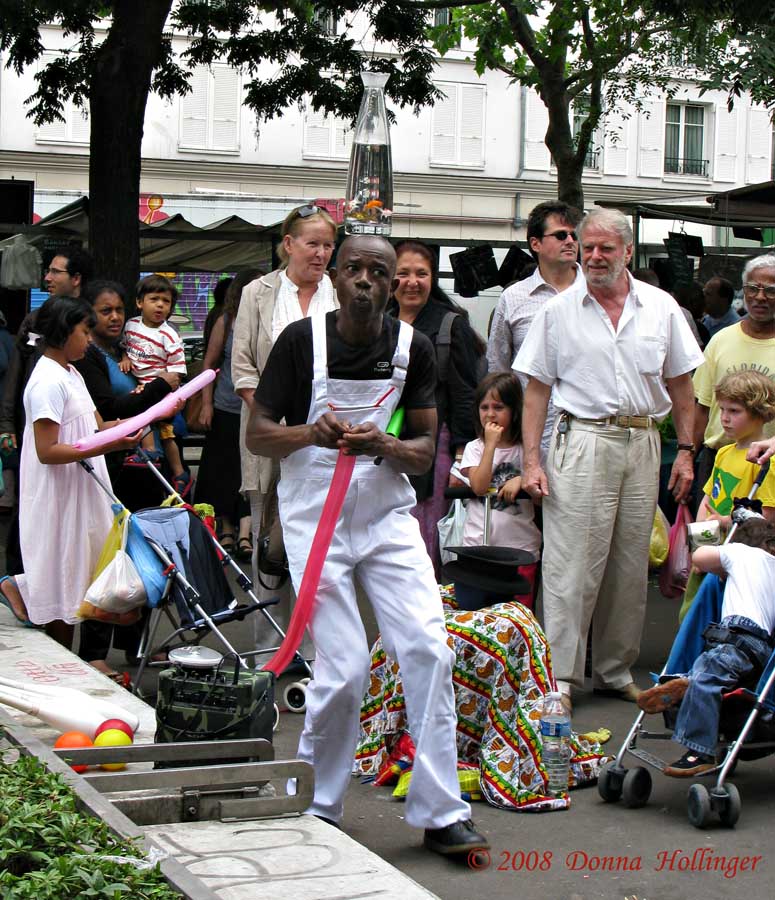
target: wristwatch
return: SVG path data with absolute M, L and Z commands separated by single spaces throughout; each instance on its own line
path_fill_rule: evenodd
M 689 451 L 693 456 L 695 452 L 695 448 L 693 444 L 679 443 L 678 442 L 677 447 L 677 451 Z

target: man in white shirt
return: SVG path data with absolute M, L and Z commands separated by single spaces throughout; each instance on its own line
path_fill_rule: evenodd
M 547 301 L 576 282 L 584 279 L 578 262 L 578 241 L 575 229 L 581 218 L 581 213 L 574 207 L 559 201 L 540 203 L 530 212 L 527 222 L 527 244 L 538 265 L 532 275 L 507 287 L 499 299 L 494 312 L 488 340 L 487 359 L 490 372 L 510 369 L 536 314 Z M 547 454 L 555 418 L 554 407 L 550 398 L 541 445 L 543 460 Z M 528 380 L 523 378 L 523 388 Z
M 543 601 L 545 631 L 550 642 L 555 678 L 569 708 L 571 686 L 583 686 L 587 635 L 593 614 L 593 687 L 634 702 L 639 694 L 629 670 L 637 659 L 645 614 L 649 542 L 658 493 L 660 438 L 657 423 L 672 410 L 679 446 L 669 485 L 679 503 L 687 497 L 692 481 L 692 434 L 693 392 L 690 373 L 704 358 L 674 298 L 659 289 L 632 279 L 626 268 L 632 254 L 632 232 L 625 216 L 613 210 L 593 209 L 579 225 L 584 279 L 547 302 L 537 314 L 513 366 L 529 377 L 523 414 L 524 486 L 535 499 L 544 499 Z M 559 414 L 545 470 L 540 464 L 540 439 L 551 392 Z

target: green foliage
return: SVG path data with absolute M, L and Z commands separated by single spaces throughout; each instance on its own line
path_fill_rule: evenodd
M 113 858 L 144 858 L 144 852 L 130 841 L 117 838 L 103 822 L 83 813 L 78 809 L 74 793 L 61 776 L 50 773 L 33 757 L 20 757 L 16 762 L 8 763 L 0 759 L 0 782 L 4 786 L 0 796 L 0 897 L 22 900 L 73 900 L 77 898 L 102 898 L 106 900 L 173 900 L 181 895 L 168 886 L 158 867 L 142 868 Z

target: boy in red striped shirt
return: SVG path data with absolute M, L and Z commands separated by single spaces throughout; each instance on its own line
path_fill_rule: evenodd
M 174 309 L 177 298 L 177 289 L 162 275 L 151 274 L 145 277 L 138 282 L 136 305 L 141 314 L 126 323 L 123 342 L 126 356 L 121 361 L 122 371 L 130 371 L 142 386 L 166 371 L 186 375 L 184 347 L 180 335 L 166 322 Z M 159 431 L 164 453 L 171 470 L 176 491 L 183 497 L 191 490 L 191 474 L 184 469 L 171 421 L 159 423 Z M 153 459 L 158 457 L 153 434 L 149 433 L 143 440 L 141 446 Z M 145 465 L 144 461 L 133 455 L 127 459 L 127 465 Z

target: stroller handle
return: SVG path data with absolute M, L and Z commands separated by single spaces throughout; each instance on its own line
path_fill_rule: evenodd
M 756 488 L 760 487 L 769 472 L 771 459 L 767 459 L 764 463 L 761 464 L 759 472 L 754 482 Z
M 445 487 L 444 494 L 445 499 L 453 500 L 460 499 L 471 499 L 478 496 L 468 485 Z M 517 499 L 533 500 L 531 496 L 521 489 L 517 495 Z

